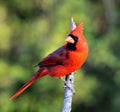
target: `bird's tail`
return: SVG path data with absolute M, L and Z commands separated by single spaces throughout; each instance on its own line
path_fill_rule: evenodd
M 38 72 L 26 83 L 17 91 L 14 95 L 10 98 L 11 100 L 16 98 L 17 97 L 23 92 L 31 85 L 39 78 L 43 77 L 43 76 L 47 75 L 48 71 L 47 70 L 43 68 L 43 69 L 38 70 Z

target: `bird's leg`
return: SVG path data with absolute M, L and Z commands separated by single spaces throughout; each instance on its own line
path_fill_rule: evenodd
M 74 94 L 75 92 L 75 90 L 73 86 L 69 86 L 67 83 L 67 80 L 68 74 L 65 78 L 65 79 L 62 77 L 60 77 L 58 78 L 64 82 L 64 88 L 68 87 Z M 69 81 L 71 81 L 70 79 Z

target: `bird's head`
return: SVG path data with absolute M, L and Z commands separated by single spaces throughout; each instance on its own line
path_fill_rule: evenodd
M 71 32 L 68 36 L 65 41 L 67 42 L 67 45 L 66 46 L 68 50 L 79 50 L 84 46 L 86 45 L 87 47 L 87 44 L 85 38 L 83 34 L 83 24 L 82 23 L 80 24 L 72 31 Z

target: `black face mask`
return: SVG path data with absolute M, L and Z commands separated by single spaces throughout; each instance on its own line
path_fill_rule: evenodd
M 74 38 L 72 39 L 76 42 L 72 43 L 67 43 L 67 48 L 66 46 L 67 49 L 72 51 L 76 50 L 76 44 L 78 40 L 78 37 L 75 36 L 71 34 L 67 35 L 70 36 L 72 38 Z

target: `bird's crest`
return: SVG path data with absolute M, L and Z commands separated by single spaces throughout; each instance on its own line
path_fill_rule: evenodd
M 76 36 L 77 36 L 83 32 L 83 23 L 81 23 L 70 33 L 72 34 Z

